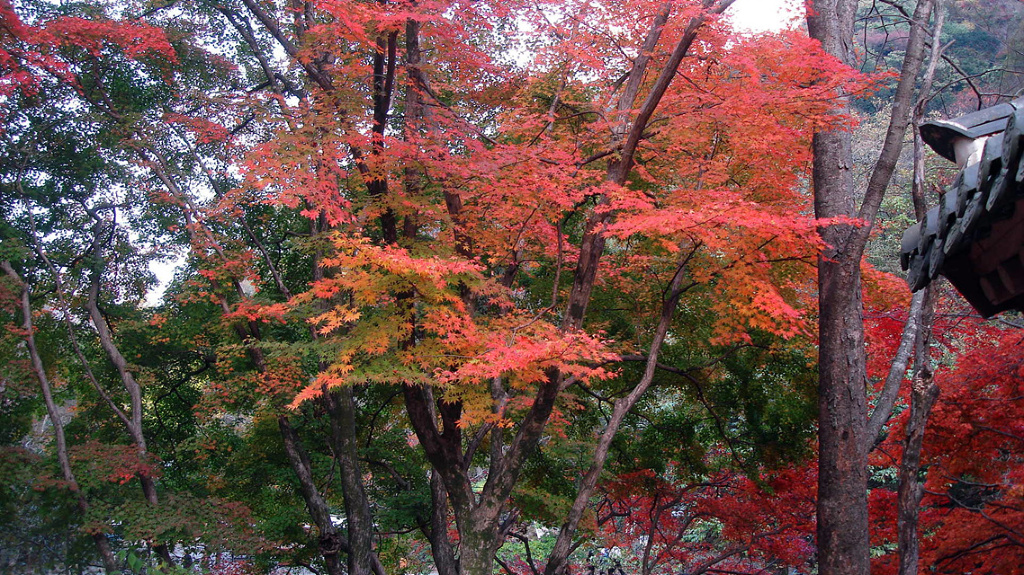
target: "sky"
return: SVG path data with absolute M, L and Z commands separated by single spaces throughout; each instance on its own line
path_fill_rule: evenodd
M 734 20 L 734 25 L 738 31 L 758 32 L 765 31 L 775 31 L 785 28 L 795 16 L 802 15 L 803 0 L 737 0 L 729 10 Z

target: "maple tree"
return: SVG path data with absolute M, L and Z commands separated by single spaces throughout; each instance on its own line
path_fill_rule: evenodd
M 963 306 L 944 297 L 937 300 L 933 347 L 941 353 L 932 377 L 935 390 L 926 426 L 919 429 L 922 450 L 919 461 L 912 469 L 920 482 L 919 553 L 912 566 L 905 565 L 903 557 L 890 552 L 874 558 L 873 570 L 880 572 L 903 572 L 926 569 L 940 573 L 958 573 L 971 570 L 991 572 L 1015 568 L 1019 561 L 1015 514 L 1019 512 L 1019 440 L 1015 389 L 1019 382 L 1020 326 L 1011 321 L 1001 324 L 987 323 L 964 313 Z M 901 413 L 871 461 L 878 468 L 892 467 L 906 449 L 905 437 L 919 414 L 910 396 L 924 393 L 921 381 L 905 392 L 910 408 Z M 883 482 L 872 494 L 880 503 L 878 515 L 873 518 L 874 539 L 880 544 L 896 542 L 895 520 L 897 485 Z
M 661 309 L 645 375 L 627 398 L 618 402 L 546 567 L 559 573 L 619 422 L 653 378 L 655 360 L 681 295 L 702 288 L 727 294 L 715 337 L 722 344 L 753 326 L 790 337 L 802 333 L 798 313 L 777 289 L 774 276 L 742 281 L 773 270 L 776 253 L 791 262 L 794 251 L 814 250 L 813 223 L 789 211 L 804 204 L 798 195 L 778 198 L 776 207 L 751 203 L 780 183 L 748 176 L 748 187 L 729 192 L 729 182 L 748 159 L 728 152 L 755 142 L 749 102 L 731 104 L 709 90 L 689 105 L 702 112 L 702 119 L 677 111 L 681 126 L 669 119 L 662 142 L 644 133 L 662 98 L 685 98 L 667 88 L 706 17 L 700 10 L 719 11 L 727 5 L 705 5 L 683 21 L 669 59 L 634 121 L 628 114 L 640 92 L 649 56 L 635 60 L 611 120 L 594 108 L 593 121 L 575 110 L 562 122 L 558 114 L 589 106 L 578 98 L 601 86 L 560 66 L 547 70 L 558 86 L 546 107 L 530 103 L 515 116 L 497 115 L 494 135 L 474 135 L 452 144 L 448 133 L 460 133 L 474 97 L 492 98 L 490 82 L 478 80 L 476 91 L 447 102 L 436 93 L 465 62 L 433 62 L 430 75 L 421 59 L 418 21 L 406 25 L 406 58 L 420 66 L 410 68 L 404 133 L 403 138 L 388 139 L 388 110 L 393 34 L 377 36 L 372 98 L 374 123 L 368 135 L 336 121 L 335 101 L 355 100 L 331 76 L 345 71 L 340 65 L 327 72 L 299 59 L 312 81 L 334 100 L 326 110 L 315 109 L 294 136 L 307 143 L 312 132 L 337 138 L 328 148 L 344 156 L 329 162 L 296 155 L 292 137 L 277 139 L 258 149 L 249 171 L 257 183 L 334 229 L 351 229 L 349 212 L 380 217 L 380 228 L 366 238 L 361 230 L 334 241 L 340 256 L 323 259 L 324 266 L 344 273 L 325 273 L 310 295 L 345 301 L 318 315 L 319 336 L 343 335 L 336 360 L 298 399 L 331 398 L 323 389 L 337 381 L 401 384 L 414 431 L 445 491 L 459 529 L 459 572 L 486 572 L 509 524 L 502 516 L 523 461 L 534 450 L 564 388 L 579 380 L 585 386 L 606 377 L 606 370 L 587 365 L 614 359 L 599 338 L 581 333 L 608 236 L 634 242 L 659 230 L 666 256 L 639 256 L 620 250 L 618 281 L 628 287 L 636 273 L 667 271 L 668 297 L 654 306 Z M 659 172 L 654 163 L 643 166 L 648 175 L 633 176 L 636 147 L 649 138 L 654 156 L 674 133 L 694 138 L 687 147 L 707 149 L 707 160 L 690 171 Z M 550 306 L 509 298 L 523 282 L 555 270 Z M 728 79 L 763 81 L 761 70 L 773 63 L 768 56 L 743 59 L 721 68 Z M 666 4 L 646 32 L 630 18 L 628 31 L 645 41 L 644 53 L 656 50 L 672 10 Z M 669 181 L 684 185 L 687 180 L 720 196 L 697 211 L 685 193 L 660 196 Z M 480 495 L 473 491 L 470 461 L 482 439 L 491 442 L 489 469 Z M 559 323 L 544 318 L 557 311 L 562 267 L 570 268 L 575 250 L 580 251 Z M 793 109 L 792 96 L 765 91 L 774 113 L 762 120 L 776 126 Z M 451 544 L 437 528 L 431 540 L 436 563 L 451 565 Z M 361 180 L 367 193 L 324 184 L 322 171 L 338 169 L 338 178 Z M 633 177 L 661 184 L 644 195 L 623 186 Z M 742 235 L 761 247 L 762 263 L 743 261 L 753 254 L 735 240 Z M 828 86 L 813 86 L 799 107 L 827 100 Z M 437 53 L 437 59 L 480 54 L 466 47 Z M 792 55 L 804 41 L 795 35 L 777 47 Z M 550 51 L 579 39 L 556 31 Z M 593 64 L 609 68 L 621 55 L 611 51 Z M 831 83 L 844 79 L 811 68 L 803 70 Z M 706 271 L 689 280 L 690 263 L 702 262 Z M 583 220 L 575 212 L 596 200 L 596 209 Z M 366 42 L 373 37 L 358 29 L 349 42 Z M 433 192 L 445 201 L 442 212 L 427 199 Z M 406 162 L 389 168 L 385 151 Z M 390 198 L 396 185 L 405 187 L 398 204 Z M 344 203 L 324 202 L 323 194 L 341 195 Z M 504 427 L 518 428 L 507 448 Z M 562 27 L 579 28 L 573 11 Z M 476 22 L 469 11 L 456 30 Z M 796 76 L 780 75 L 781 84 L 792 87 Z M 478 437 L 464 446 L 463 427 Z M 497 76 L 495 64 L 473 63 Z M 420 385 L 443 385 L 428 396 Z M 612 140 L 595 139 L 610 126 Z M 439 34 L 432 42 L 460 42 Z M 296 158 L 302 168 L 281 170 Z M 733 75 L 734 66 L 758 71 Z M 770 216 L 763 229 L 754 215 Z M 728 292 L 753 287 L 753 295 Z M 376 18 L 392 17 L 386 5 Z M 591 38 L 600 49 L 609 38 Z M 737 126 L 731 134 L 715 124 Z M 272 18 L 252 10 L 264 24 Z M 530 85 L 522 97 L 536 98 Z M 425 248 L 438 255 L 417 255 Z
M 1016 568 L 1020 561 L 1019 515 L 1021 511 L 1020 484 L 1019 386 L 1021 381 L 1020 332 L 1018 328 L 982 331 L 986 337 L 950 371 L 942 374 L 938 383 L 945 391 L 931 418 L 923 463 L 929 466 L 924 505 L 923 528 L 932 535 L 923 539 L 922 563 L 935 565 L 942 573 L 968 569 L 994 571 Z

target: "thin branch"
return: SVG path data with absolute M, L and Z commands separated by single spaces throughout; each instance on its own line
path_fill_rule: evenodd
M 883 427 L 888 420 L 899 394 L 900 383 L 904 380 L 908 364 L 913 354 L 914 345 L 921 319 L 926 292 L 922 290 L 914 294 L 906 323 L 904 325 L 899 345 L 891 364 L 882 391 L 870 416 L 865 434 L 868 450 L 875 445 Z

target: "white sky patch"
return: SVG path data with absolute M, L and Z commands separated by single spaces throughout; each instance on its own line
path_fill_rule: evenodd
M 793 27 L 796 23 L 795 19 L 803 17 L 804 0 L 736 0 L 727 13 L 732 19 L 734 29 L 738 32 L 745 33 L 774 32 Z
M 154 307 L 160 305 L 163 301 L 163 297 L 169 284 L 172 279 L 177 268 L 185 262 L 185 257 L 182 253 L 171 259 L 163 259 L 149 262 L 149 270 L 157 277 L 158 283 L 146 293 L 144 305 L 148 307 Z

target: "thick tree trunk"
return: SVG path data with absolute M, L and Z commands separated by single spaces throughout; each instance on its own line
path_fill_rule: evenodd
M 862 314 L 860 296 L 859 261 L 849 262 L 830 261 L 824 255 L 819 261 L 819 281 L 821 285 L 819 331 L 819 468 L 817 514 L 818 555 L 819 571 L 822 575 L 869 574 L 869 527 L 867 503 L 867 452 L 865 437 L 866 422 L 865 365 L 863 354 Z
M 813 139 L 814 160 L 813 171 L 815 214 L 819 219 L 839 216 L 860 217 L 861 226 L 835 225 L 822 228 L 821 235 L 827 246 L 819 260 L 819 467 L 817 511 L 818 563 L 821 575 L 866 575 L 870 572 L 867 497 L 867 453 L 874 439 L 867 434 L 866 370 L 861 293 L 860 263 L 874 219 L 898 158 L 909 119 L 916 79 L 923 59 L 923 22 L 931 11 L 931 0 L 920 0 L 916 9 L 886 139 L 870 178 L 863 202 L 858 210 L 851 174 L 852 157 L 850 132 L 842 129 L 816 133 Z M 852 51 L 856 0 L 811 0 L 807 20 L 809 35 L 821 42 L 825 50 L 849 65 L 854 62 Z M 850 113 L 848 96 L 839 95 L 836 112 Z
M 459 570 L 460 575 L 492 575 L 494 570 L 494 558 L 503 541 L 499 539 L 498 534 L 487 528 L 489 525 L 481 525 L 476 528 L 465 529 L 465 536 L 461 530 Z
M 359 462 L 353 391 L 352 386 L 343 386 L 335 392 L 324 389 L 324 397 L 329 411 L 334 447 L 334 454 L 339 467 L 346 515 L 349 549 L 347 565 L 349 575 L 368 575 L 372 571 L 374 526 L 369 501 L 364 488 Z
M 278 422 L 286 453 L 299 481 L 301 493 L 309 513 L 319 533 L 319 546 L 329 575 L 346 575 L 338 556 L 344 545 L 342 537 L 338 532 L 332 521 L 329 507 L 321 495 L 312 476 L 309 459 L 287 417 L 279 415 Z
M 819 570 L 823 575 L 867 574 L 869 570 L 867 494 L 867 451 L 865 447 L 866 399 L 866 365 L 863 353 L 862 312 L 859 257 L 843 257 L 843 243 L 850 231 L 849 226 L 833 226 L 822 230 L 823 239 L 831 247 L 818 259 L 819 305 L 819 467 L 817 513 L 818 556 Z M 850 132 L 838 130 L 814 135 L 814 167 L 815 215 L 820 218 L 855 214 L 851 169 L 852 165 Z M 828 35 L 839 34 L 838 21 L 826 31 Z M 852 12 L 848 30 L 852 33 Z

